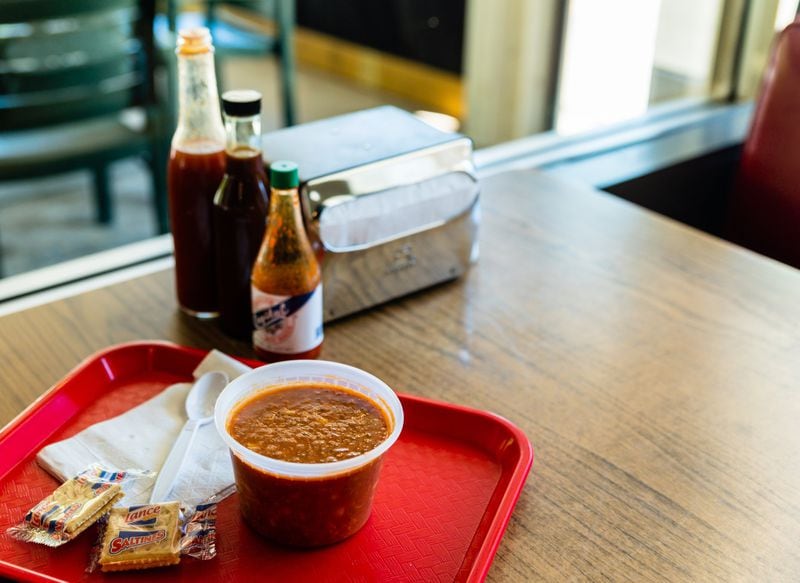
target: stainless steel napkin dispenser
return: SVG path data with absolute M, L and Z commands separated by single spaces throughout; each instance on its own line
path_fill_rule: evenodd
M 459 276 L 464 273 L 477 256 L 477 232 L 479 220 L 479 185 L 472 160 L 472 142 L 463 135 L 440 132 L 409 113 L 393 107 L 384 106 L 271 132 L 262 138 L 265 161 L 288 159 L 298 163 L 301 183 L 300 192 L 305 222 L 311 236 L 321 243 L 325 255 L 322 264 L 324 319 L 329 321 Z

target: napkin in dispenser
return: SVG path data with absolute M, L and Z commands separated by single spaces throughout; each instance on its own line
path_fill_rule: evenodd
M 472 159 L 472 143 L 466 136 L 438 131 L 412 115 L 397 108 L 385 106 L 271 132 L 263 137 L 263 151 L 266 162 L 287 158 L 299 164 L 301 201 L 307 230 L 325 251 L 322 266 L 324 320 L 329 321 L 459 276 L 477 259 L 477 232 L 479 220 L 479 187 Z

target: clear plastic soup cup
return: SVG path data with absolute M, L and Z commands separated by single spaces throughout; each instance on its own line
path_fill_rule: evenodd
M 397 395 L 377 377 L 354 367 L 333 362 L 314 360 L 296 360 L 271 364 L 246 373 L 229 384 L 220 395 L 215 406 L 215 422 L 218 432 L 230 449 L 242 515 L 251 527 L 267 538 L 281 544 L 308 547 L 330 544 L 348 537 L 360 529 L 368 519 L 384 453 L 395 443 L 403 427 L 403 410 Z M 364 395 L 382 410 L 390 425 L 390 435 L 372 450 L 353 458 L 327 463 L 297 463 L 270 458 L 251 451 L 232 438 L 227 429 L 231 413 L 238 404 L 256 394 L 308 383 L 321 383 L 339 386 Z

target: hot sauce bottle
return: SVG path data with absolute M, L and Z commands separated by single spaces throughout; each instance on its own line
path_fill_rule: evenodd
M 322 309 L 322 288 L 320 267 L 304 228 L 298 191 L 299 181 L 297 164 L 286 161 L 275 161 L 270 166 L 271 191 L 265 236 L 252 271 L 252 309 L 254 326 L 253 345 L 257 356 L 267 362 L 282 360 L 316 358 L 320 353 L 323 340 Z
M 172 140 L 168 171 L 168 190 L 170 217 L 174 246 L 176 285 L 179 305 L 184 312 L 200 318 L 216 317 L 218 308 L 214 271 L 212 216 L 213 198 L 225 171 L 225 135 L 219 107 L 210 32 L 205 27 L 180 31 L 176 51 L 178 62 L 179 90 L 179 116 L 177 128 Z
M 250 340 L 253 329 L 251 306 L 251 270 L 264 236 L 268 202 L 267 179 L 260 147 L 261 124 L 260 120 L 261 94 L 251 90 L 234 90 L 223 93 L 222 100 L 227 137 L 226 152 L 227 167 L 225 175 L 214 198 L 213 214 L 217 287 L 220 326 L 229 336 Z

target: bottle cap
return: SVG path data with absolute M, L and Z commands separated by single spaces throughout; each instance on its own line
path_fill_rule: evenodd
M 254 116 L 260 114 L 262 94 L 257 91 L 248 89 L 241 89 L 239 90 L 230 90 L 223 93 L 222 98 L 223 109 L 224 113 L 231 116 L 244 117 Z
M 270 166 L 270 183 L 272 187 L 280 189 L 296 188 L 299 184 L 298 165 L 290 161 L 275 161 Z
M 180 55 L 194 55 L 213 51 L 211 32 L 207 27 L 195 27 L 179 30 L 178 35 L 176 53 Z

